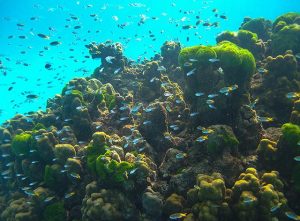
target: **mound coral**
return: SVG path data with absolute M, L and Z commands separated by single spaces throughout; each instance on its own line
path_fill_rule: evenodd
M 130 221 L 134 220 L 138 220 L 139 214 L 137 210 L 133 204 L 126 197 L 123 193 L 116 190 L 104 189 L 97 189 L 96 183 L 90 183 L 87 187 L 87 192 L 83 200 L 81 212 L 82 211 L 83 216 L 82 217 L 82 221 L 103 220 L 112 221 L 119 220 Z
M 26 133 L 16 134 L 12 141 L 12 152 L 17 156 L 24 155 L 28 155 L 33 141 L 32 135 L 28 133 Z
M 243 24 L 241 25 L 240 29 L 245 30 L 247 30 L 257 34 L 258 38 L 264 40 L 262 41 L 267 41 L 270 37 L 271 36 L 272 22 L 263 18 L 256 18 L 254 19 L 249 19 L 245 20 Z
M 229 32 L 227 31 L 222 33 L 217 36 L 216 40 L 218 43 L 224 41 L 229 41 L 238 45 L 239 46 L 248 50 L 256 57 L 254 58 L 262 58 L 264 54 L 265 50 L 265 49 L 264 45 L 262 41 L 258 40 L 257 34 L 247 30 L 241 30 L 237 32 Z

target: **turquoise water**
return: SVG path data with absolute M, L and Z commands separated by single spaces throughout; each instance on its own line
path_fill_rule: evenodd
M 216 35 L 224 30 L 237 30 L 245 16 L 256 17 L 262 17 L 273 20 L 278 16 L 288 11 L 300 11 L 299 1 L 295 0 L 235 1 L 231 0 L 199 1 L 195 0 L 151 1 L 80 1 L 67 0 L 63 1 L 52 0 L 38 1 L 0 0 L 0 59 L 2 63 L 1 69 L 0 86 L 1 97 L 0 108 L 0 123 L 12 117 L 17 113 L 23 114 L 30 111 L 45 110 L 47 99 L 61 92 L 63 85 L 73 78 L 90 75 L 99 64 L 100 60 L 91 60 L 85 45 L 93 41 L 102 42 L 108 39 L 121 42 L 124 46 L 126 56 L 133 59 L 139 59 L 149 58 L 159 51 L 164 41 L 169 40 L 179 40 L 184 47 L 197 44 L 214 44 Z M 207 28 L 201 25 L 196 29 L 182 30 L 183 25 L 195 25 L 198 16 L 204 22 L 219 22 L 219 26 Z M 49 40 L 40 38 L 36 34 L 44 34 L 50 36 Z M 227 20 L 215 17 L 216 13 L 227 16 Z M 38 97 L 30 100 L 25 97 L 31 93 Z M 54 41 L 60 41 L 61 45 L 53 46 L 48 44 Z M 51 64 L 51 70 L 44 69 L 46 64 Z M 144 19 L 144 24 L 138 25 L 140 19 Z M 218 12 L 212 12 L 215 8 Z M 122 29 L 118 25 L 124 26 Z M 77 30 L 73 28 L 79 26 Z

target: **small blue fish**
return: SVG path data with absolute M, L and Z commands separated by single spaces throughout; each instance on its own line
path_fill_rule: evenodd
M 207 60 L 212 63 L 219 62 L 221 60 L 216 58 L 215 58 L 211 58 Z
M 292 99 L 299 98 L 300 97 L 300 93 L 298 92 L 290 92 L 286 94 L 286 96 L 288 99 Z
M 72 90 L 67 90 L 67 92 L 66 90 L 64 94 L 66 95 L 70 95 L 72 92 Z
M 197 126 L 196 128 L 197 130 L 201 130 L 201 131 L 205 129 L 205 128 L 201 126 Z
M 294 160 L 298 162 L 300 162 L 300 156 L 296 156 L 295 158 L 294 156 Z
M 177 158 L 175 159 L 181 160 L 179 159 L 183 159 L 188 155 L 186 153 L 177 153 L 175 157 Z
M 30 187 L 25 187 L 21 188 L 21 190 L 26 191 L 26 190 L 30 190 L 32 188 Z
M 148 125 L 152 123 L 150 120 L 146 120 L 148 121 L 144 121 L 143 124 L 144 125 Z
M 172 110 L 169 104 L 166 105 L 166 110 L 169 112 L 173 111 Z
M 210 94 L 209 93 L 208 98 L 213 98 L 218 96 L 218 94 Z
M 129 117 L 122 117 L 118 120 L 123 121 L 125 121 L 129 119 Z
M 242 201 L 246 204 L 249 204 L 255 201 L 253 198 L 247 197 Z
M 161 84 L 162 87 L 169 85 L 169 83 L 168 82 L 164 82 L 162 83 Z
M 121 69 L 122 68 L 119 68 L 115 70 L 114 73 L 115 75 L 119 73 Z
M 224 71 L 220 66 L 217 70 L 218 73 L 223 75 L 224 73 Z
M 202 136 L 201 136 L 196 139 L 197 142 L 203 142 L 208 139 L 208 136 L 206 135 Z
M 190 113 L 190 116 L 193 117 L 199 114 L 199 112 L 194 112 Z
M 170 128 L 175 131 L 179 130 L 180 128 L 176 125 L 170 125 Z
M 135 173 L 139 168 L 135 168 L 133 169 L 128 173 L 131 175 Z
M 189 67 L 193 65 L 191 62 L 185 62 L 184 65 L 185 67 Z
M 95 129 L 98 130 L 102 127 L 102 125 L 98 125 L 98 127 L 97 125 Z
M 2 154 L 1 156 L 4 158 L 11 156 L 8 154 Z
M 288 218 L 292 220 L 299 221 L 300 219 L 300 217 L 296 214 L 293 212 L 285 212 L 285 214 Z
M 274 206 L 270 209 L 270 213 L 271 211 L 272 213 L 276 211 L 281 207 L 282 203 L 278 203 L 278 204 Z
M 14 162 L 10 162 L 5 165 L 8 167 L 15 165 L 14 164 Z
M 213 109 L 217 109 L 214 105 L 210 104 L 209 105 L 208 104 L 209 108 Z
M 142 139 L 143 138 L 137 138 L 133 140 L 133 144 L 135 145 L 139 143 Z
M 4 171 L 0 174 L 3 176 L 7 175 L 11 173 L 11 170 L 7 170 L 5 171 Z
M 70 139 L 68 137 L 64 137 L 60 139 L 62 140 L 60 141 L 66 141 Z
M 157 71 L 164 71 L 164 73 L 167 69 L 163 66 L 159 66 L 157 69 Z
M 188 75 L 188 77 L 194 74 L 196 70 L 196 68 L 193 69 L 186 74 L 187 77 Z
M 178 104 L 181 104 L 183 102 L 181 100 L 177 99 L 174 101 Z
M 202 92 L 196 92 L 195 95 L 197 97 L 203 96 L 205 94 Z
M 112 56 L 108 56 L 106 57 L 105 58 L 106 62 L 112 64 L 113 62 L 111 61 L 115 59 L 116 58 Z
M 147 108 L 143 110 L 147 113 L 148 113 L 153 111 L 154 109 L 155 108 L 147 107 Z
M 79 174 L 75 173 L 71 173 L 70 176 L 78 180 L 81 178 Z
M 140 148 L 139 147 L 138 151 L 141 152 L 145 150 L 147 148 L 145 146 Z
M 172 220 L 179 220 L 185 217 L 186 217 L 187 213 L 175 213 L 173 214 L 172 214 L 168 217 Z
M 129 108 L 127 107 L 129 106 L 123 106 L 118 109 L 122 111 L 123 111 Z
M 265 68 L 261 67 L 257 69 L 258 73 L 263 74 L 267 72 L 267 70 Z
M 152 83 L 156 80 L 160 80 L 156 77 L 153 77 L 150 81 L 150 83 Z
M 69 192 L 71 193 L 66 193 L 64 197 L 66 199 L 68 199 L 74 196 L 75 196 L 76 193 L 74 192 Z
M 261 122 L 271 122 L 275 120 L 271 117 L 262 117 L 258 116 L 258 120 Z
M 87 108 L 84 106 L 77 106 L 76 109 L 77 110 L 81 111 Z
M 164 95 L 165 97 L 169 97 L 173 95 L 173 94 L 169 92 L 165 92 Z
M 254 101 L 249 104 L 249 107 L 252 109 L 254 109 L 256 105 L 259 100 L 259 98 L 256 98 Z
M 34 191 L 32 190 L 25 190 L 24 193 L 29 196 L 35 196 L 36 195 Z
M 10 179 L 13 177 L 9 176 L 3 176 L 3 179 L 7 179 L 5 180 Z
M 56 198 L 53 196 L 49 196 L 51 197 L 47 197 L 44 201 L 46 203 L 50 202 L 54 199 Z
M 33 186 L 37 184 L 39 182 L 33 182 L 29 183 L 29 186 Z
M 203 128 L 202 131 L 203 134 L 210 134 L 214 132 L 214 130 L 210 129 Z
M 214 100 L 208 99 L 207 101 L 206 99 L 206 104 L 211 105 L 209 104 L 214 104 L 216 102 Z

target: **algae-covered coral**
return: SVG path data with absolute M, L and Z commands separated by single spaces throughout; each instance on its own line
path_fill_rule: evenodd
M 245 19 L 239 31 L 235 32 L 226 31 L 217 36 L 217 44 L 213 46 L 197 45 L 184 48 L 179 42 L 169 41 L 162 44 L 160 56 L 134 64 L 124 56 L 122 44 L 108 41 L 100 44 L 93 43 L 87 46 L 92 57 L 101 59 L 101 64 L 90 77 L 73 79 L 62 89 L 62 93 L 48 100 L 46 111 L 16 116 L 3 124 L 0 129 L 1 174 L 0 179 L 0 221 L 39 220 L 127 221 L 174 220 L 197 221 L 257 221 L 300 220 L 300 151 L 299 101 L 300 95 L 299 48 L 299 13 L 289 13 L 279 17 L 274 23 L 263 18 Z

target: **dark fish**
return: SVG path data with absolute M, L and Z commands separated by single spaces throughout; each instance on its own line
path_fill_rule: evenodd
M 193 28 L 193 26 L 191 25 L 185 25 L 181 27 L 183 28 L 181 29 L 185 30 Z
M 54 41 L 49 44 L 52 46 L 56 46 L 61 44 L 62 43 L 58 41 Z
M 39 96 L 34 94 L 30 94 L 25 97 L 28 99 L 37 99 L 38 97 Z
M 44 34 L 39 33 L 39 34 L 36 35 L 39 36 L 41 38 L 46 39 L 50 39 L 50 37 Z
M 45 68 L 49 70 L 50 69 L 52 65 L 48 63 L 46 65 L 45 63 Z

